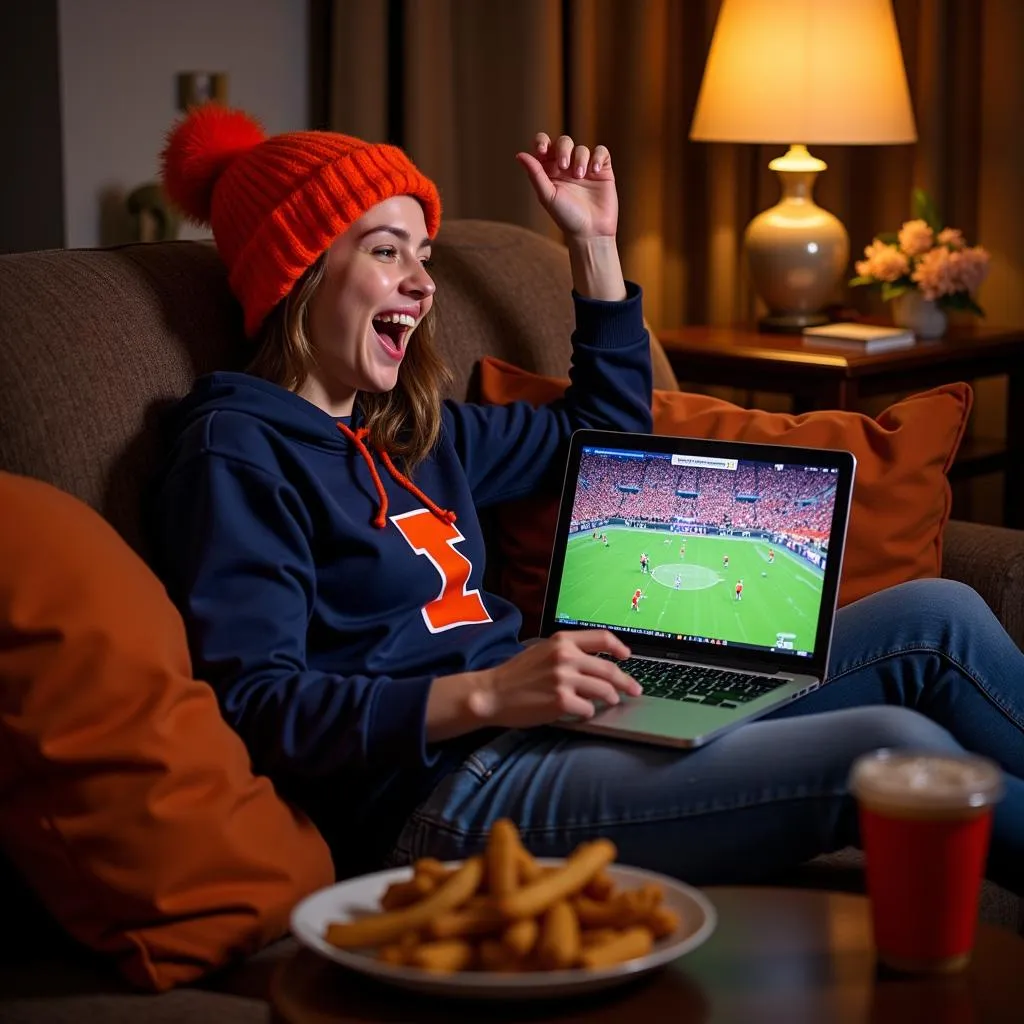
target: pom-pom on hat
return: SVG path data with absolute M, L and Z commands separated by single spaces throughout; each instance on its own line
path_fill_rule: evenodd
M 317 131 L 293 132 L 267 137 L 259 123 L 245 113 L 209 102 L 193 109 L 170 130 L 161 158 L 163 184 L 170 199 L 195 223 L 211 227 L 217 247 L 229 270 L 229 285 L 243 307 L 246 335 L 254 337 L 266 317 L 302 275 L 349 225 L 378 203 L 397 195 L 411 195 L 423 205 L 428 236 L 434 237 L 440 224 L 441 206 L 436 186 L 395 146 L 371 143 L 338 133 Z

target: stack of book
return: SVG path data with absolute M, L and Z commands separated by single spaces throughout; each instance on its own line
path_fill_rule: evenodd
M 839 322 L 816 327 L 805 328 L 801 333 L 806 344 L 869 353 L 876 353 L 913 346 L 917 341 L 913 332 L 902 328 L 877 326 L 852 322 Z

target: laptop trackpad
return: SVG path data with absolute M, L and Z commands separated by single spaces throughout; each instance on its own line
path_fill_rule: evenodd
M 583 725 L 587 724 L 614 731 L 651 733 L 669 735 L 680 733 L 686 735 L 700 735 L 710 729 L 717 729 L 729 721 L 738 705 L 708 704 L 686 700 L 673 700 L 649 697 L 625 698 L 619 705 L 613 706 L 600 705 L 595 716 Z

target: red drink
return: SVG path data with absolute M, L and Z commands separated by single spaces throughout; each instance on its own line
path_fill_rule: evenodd
M 958 970 L 967 964 L 974 942 L 979 893 L 989 845 L 993 805 L 1001 798 L 1003 787 L 1000 768 L 981 757 L 906 753 L 882 749 L 857 760 L 851 775 L 851 787 L 858 800 L 862 841 L 866 859 L 867 888 L 872 907 L 874 934 L 879 959 L 892 969 L 909 972 Z

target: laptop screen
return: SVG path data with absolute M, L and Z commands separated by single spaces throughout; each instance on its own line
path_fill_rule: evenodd
M 833 458 L 809 465 L 813 452 L 772 447 L 770 455 L 795 454 L 801 462 L 775 462 L 695 454 L 631 450 L 583 444 L 554 610 L 555 626 L 610 627 L 620 632 L 783 655 L 795 660 L 813 658 L 822 604 L 840 471 Z

